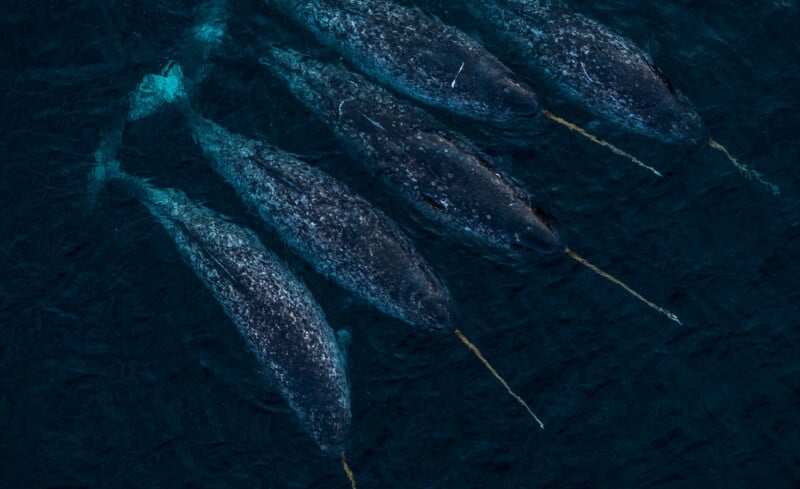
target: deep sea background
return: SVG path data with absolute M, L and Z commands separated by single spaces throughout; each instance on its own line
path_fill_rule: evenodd
M 576 1 L 574 6 L 635 40 L 700 110 L 716 139 L 782 189 L 779 198 L 744 178 L 716 151 L 667 145 L 600 124 L 549 87 L 536 85 L 544 105 L 611 140 L 666 173 L 662 180 L 540 118 L 513 135 L 439 112 L 439 116 L 496 156 L 498 165 L 535 193 L 540 206 L 555 215 L 568 245 L 684 319 L 680 328 L 567 258 L 512 260 L 438 233 L 374 181 L 257 61 L 258 50 L 270 42 L 286 43 L 332 60 L 337 57 L 261 1 L 232 0 L 226 44 L 208 60 L 215 66 L 194 101 L 199 110 L 232 130 L 264 139 L 310 159 L 357 189 L 401 223 L 449 286 L 458 308 L 459 325 L 548 426 L 542 432 L 456 338 L 425 335 L 377 312 L 314 273 L 245 210 L 232 190 L 213 174 L 176 110 L 126 126 L 119 156 L 125 169 L 163 186 L 173 186 L 253 229 L 304 278 L 323 306 L 332 326 L 352 332 L 348 361 L 354 420 L 348 456 L 361 488 L 800 488 L 800 140 L 800 9 L 797 1 Z M 339 461 L 321 455 L 278 393 L 272 390 L 225 314 L 179 257 L 173 243 L 142 206 L 111 185 L 92 211 L 86 202 L 86 181 L 100 137 L 124 121 L 128 94 L 146 73 L 156 72 L 179 53 L 181 40 L 193 23 L 194 1 L 96 1 L 4 1 L 0 19 L 0 488 L 146 487 L 151 488 L 346 488 Z M 457 0 L 419 5 L 479 36 Z M 487 41 L 524 77 L 531 69 Z

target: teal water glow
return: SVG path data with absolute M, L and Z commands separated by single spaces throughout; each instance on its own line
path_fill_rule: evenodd
M 800 9 L 796 1 L 745 3 L 575 1 L 575 7 L 634 39 L 694 104 L 718 142 L 781 189 L 778 197 L 745 178 L 716 150 L 666 145 L 604 124 L 530 77 L 544 107 L 630 152 L 665 175 L 661 179 L 541 118 L 502 131 L 437 111 L 436 115 L 495 156 L 498 166 L 536 194 L 538 203 L 555 216 L 566 244 L 682 319 L 679 327 L 570 259 L 511 259 L 440 233 L 377 183 L 258 61 L 263 46 L 284 44 L 333 62 L 340 58 L 262 2 L 230 2 L 228 32 L 193 100 L 197 110 L 234 132 L 262 138 L 305 157 L 347 183 L 398 221 L 452 291 L 460 328 L 546 424 L 542 431 L 458 340 L 416 332 L 361 303 L 310 269 L 246 212 L 235 193 L 210 169 L 179 110 L 168 110 L 139 121 L 125 122 L 130 93 L 144 76 L 181 57 L 181 44 L 195 24 L 197 2 L 150 0 L 138 2 L 9 5 L 2 19 L 0 178 L 0 326 L 0 474 L 7 487 L 210 487 L 347 488 L 339 460 L 321 456 L 278 393 L 264 386 L 257 365 L 215 301 L 182 262 L 169 238 L 134 200 L 109 188 L 91 213 L 86 204 L 86 181 L 100 137 L 120 127 L 119 158 L 126 172 L 152 180 L 158 187 L 174 187 L 252 230 L 300 275 L 320 302 L 331 325 L 352 335 L 348 364 L 352 392 L 353 426 L 347 457 L 361 488 L 517 488 L 654 487 L 795 488 L 800 476 L 800 350 L 800 195 L 797 86 L 800 81 Z M 481 36 L 459 2 L 447 1 L 430 8 L 434 14 Z M 509 52 L 515 72 L 526 64 Z

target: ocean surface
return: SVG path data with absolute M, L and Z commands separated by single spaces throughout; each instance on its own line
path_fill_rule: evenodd
M 716 150 L 668 145 L 604 124 L 548 86 L 535 85 L 544 105 L 626 149 L 665 173 L 661 179 L 539 117 L 512 134 L 435 110 L 436 115 L 495 156 L 498 166 L 535 194 L 537 205 L 554 215 L 567 245 L 683 319 L 680 327 L 566 257 L 511 259 L 441 232 L 380 186 L 257 60 L 271 42 L 297 48 L 332 61 L 339 57 L 261 1 L 232 0 L 226 43 L 207 60 L 212 68 L 194 100 L 197 110 L 231 130 L 269 141 L 310 161 L 342 179 L 400 223 L 453 292 L 459 325 L 547 425 L 541 431 L 456 337 L 426 335 L 376 311 L 317 274 L 247 212 L 231 188 L 212 172 L 178 110 L 167 110 L 136 123 L 124 123 L 129 94 L 145 74 L 158 72 L 180 53 L 182 40 L 194 23 L 195 1 L 4 1 L 0 19 L 0 488 L 347 488 L 339 461 L 322 455 L 279 394 L 273 390 L 227 316 L 180 258 L 172 240 L 141 205 L 113 185 L 101 193 L 94 208 L 87 201 L 86 183 L 100 139 L 113 128 L 124 128 L 119 158 L 127 171 L 176 188 L 257 232 L 308 283 L 335 329 L 351 332 L 348 367 L 352 391 L 353 425 L 348 457 L 361 488 L 800 488 L 800 8 L 797 1 L 575 1 L 576 8 L 635 40 L 695 105 L 716 139 L 782 189 L 779 197 L 745 178 Z M 483 33 L 457 0 L 417 4 L 483 40 Z M 530 77 L 531 66 L 502 54 L 520 76 Z

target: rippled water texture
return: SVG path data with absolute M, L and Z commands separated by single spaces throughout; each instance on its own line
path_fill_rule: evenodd
M 440 234 L 377 183 L 256 59 L 270 42 L 307 50 L 329 61 L 339 58 L 260 1 L 232 1 L 228 40 L 212 58 L 214 68 L 194 99 L 198 110 L 234 131 L 264 139 L 305 157 L 348 183 L 402 224 L 452 291 L 460 326 L 547 424 L 542 432 L 456 338 L 420 333 L 364 305 L 313 272 L 245 211 L 233 191 L 212 173 L 177 110 L 126 125 L 119 155 L 126 170 L 164 186 L 174 186 L 254 230 L 306 280 L 335 328 L 350 330 L 349 371 L 352 388 L 353 427 L 348 457 L 362 488 L 530 488 L 643 487 L 794 488 L 800 480 L 800 263 L 799 153 L 800 17 L 797 1 L 771 2 L 575 2 L 575 7 L 634 39 L 693 102 L 716 139 L 782 189 L 779 198 L 745 179 L 715 150 L 665 145 L 603 124 L 534 78 L 524 61 L 505 51 L 501 56 L 537 87 L 543 105 L 609 139 L 665 173 L 662 180 L 540 118 L 512 134 L 437 112 L 438 116 L 497 157 L 498 166 L 537 194 L 536 201 L 556 218 L 566 244 L 677 314 L 686 324 L 680 328 L 567 258 L 513 260 Z M 179 52 L 179 41 L 192 23 L 194 1 L 7 2 L 0 20 L 1 123 L 0 165 L 0 487 L 202 487 L 347 488 L 338 460 L 322 456 L 279 395 L 265 382 L 232 324 L 180 258 L 170 239 L 141 206 L 113 186 L 101 194 L 93 213 L 85 200 L 85 181 L 100 137 L 125 119 L 126 97 L 145 73 L 157 72 Z M 431 6 L 431 12 L 491 44 L 455 0 Z

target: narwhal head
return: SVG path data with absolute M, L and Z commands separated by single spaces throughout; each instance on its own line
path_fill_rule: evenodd
M 674 116 L 670 121 L 669 130 L 669 140 L 694 146 L 705 144 L 709 138 L 708 129 L 701 117 L 691 105 L 686 100 L 680 100 L 680 110 L 675 111 Z
M 512 70 L 488 53 L 469 49 L 470 43 L 458 47 L 462 50 L 450 54 L 448 60 L 450 65 L 459 68 L 450 88 L 453 93 L 461 96 L 453 97 L 452 104 L 459 98 L 464 107 L 451 107 L 454 111 L 485 120 L 499 126 L 507 126 L 525 118 L 538 114 L 541 109 L 535 92 L 529 85 L 517 78 Z
M 349 436 L 350 426 L 350 412 L 348 411 L 345 418 L 345 413 L 335 415 L 328 413 L 319 413 L 321 418 L 310 427 L 311 434 L 321 451 L 327 455 L 341 455 L 346 449 Z
M 515 80 L 508 76 L 500 76 L 494 80 L 492 88 L 493 93 L 492 102 L 490 106 L 491 111 L 496 118 L 501 119 L 500 122 L 512 122 L 519 119 L 533 116 L 539 113 L 540 107 L 535 92 L 525 83 Z
M 515 78 L 514 74 L 506 67 L 496 62 L 483 67 L 484 82 L 483 91 L 486 107 L 486 116 L 490 122 L 503 126 L 516 123 L 521 120 L 538 114 L 541 109 L 535 92 L 529 85 Z
M 452 310 L 449 296 L 445 293 L 436 293 L 425 297 L 421 301 L 421 306 L 425 312 L 421 317 L 420 325 L 426 329 L 438 333 L 451 333 L 454 327 Z
M 552 217 L 534 206 L 531 206 L 530 211 L 531 216 L 524 216 L 524 221 L 519 228 L 519 232 L 515 233 L 513 246 L 518 249 L 549 255 L 562 253 L 564 249 L 564 244 Z
M 450 333 L 454 330 L 452 305 L 452 301 L 448 289 L 439 280 L 432 271 L 424 267 L 409 266 L 403 272 L 403 285 L 399 316 L 408 323 L 420 329 L 435 333 Z
M 319 372 L 307 371 L 308 389 L 301 390 L 297 389 L 288 399 L 290 404 L 298 414 L 303 426 L 322 452 L 328 455 L 341 455 L 347 449 L 351 425 L 350 389 L 345 372 L 345 362 L 344 357 L 339 355 L 339 351 L 336 340 L 330 337 L 331 349 L 328 354 L 336 353 L 329 367 L 333 370 L 338 371 L 337 375 L 331 376 L 327 369 Z
M 645 123 L 646 128 L 662 140 L 669 143 L 696 145 L 705 144 L 709 138 L 707 128 L 701 117 L 688 99 L 673 87 L 671 82 L 657 67 L 650 65 L 652 82 L 654 86 L 653 95 L 652 117 L 646 118 Z

